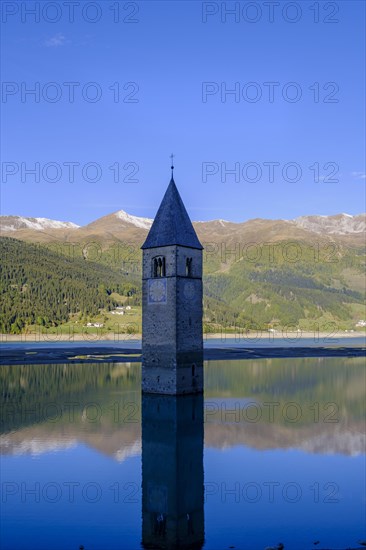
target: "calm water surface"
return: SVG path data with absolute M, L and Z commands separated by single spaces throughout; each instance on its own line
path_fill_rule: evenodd
M 260 339 L 256 333 L 231 335 L 223 333 L 219 338 L 204 337 L 204 347 L 207 348 L 217 347 L 221 348 L 230 347 L 240 348 L 263 347 L 296 347 L 341 346 L 346 347 L 361 346 L 365 346 L 366 342 L 365 336 L 349 337 L 340 336 L 336 332 L 318 336 L 317 332 L 311 337 L 302 337 L 295 333 L 288 333 L 285 338 L 275 337 L 270 332 Z M 61 341 L 54 335 L 50 334 L 40 340 L 36 339 L 33 341 L 24 342 L 20 341 L 8 341 L 4 340 L 2 343 L 2 349 L 7 350 L 36 350 L 40 348 L 66 348 L 68 349 L 84 347 L 96 348 L 99 347 L 137 349 L 141 349 L 141 340 L 129 335 L 121 336 L 115 340 L 102 340 L 96 335 L 90 335 L 83 340 L 67 341 Z
M 205 396 L 177 398 L 140 395 L 140 364 L 32 365 L 1 367 L 1 460 L 2 516 L 0 547 L 11 550 L 31 549 L 76 550 L 82 545 L 88 550 L 139 549 L 146 547 L 177 548 L 177 540 L 184 540 L 190 548 L 260 550 L 283 542 L 285 549 L 334 548 L 357 547 L 357 541 L 365 540 L 365 371 L 363 358 L 305 358 L 210 362 L 205 365 Z

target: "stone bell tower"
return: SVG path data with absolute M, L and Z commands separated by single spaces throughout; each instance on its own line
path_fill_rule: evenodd
M 170 394 L 198 393 L 203 391 L 202 279 L 202 246 L 199 241 L 174 181 L 172 165 L 172 177 L 149 233 L 142 247 L 143 253 L 142 286 L 142 387 L 143 392 Z

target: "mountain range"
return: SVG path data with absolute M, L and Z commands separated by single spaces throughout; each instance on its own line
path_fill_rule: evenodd
M 332 216 L 303 216 L 290 220 L 271 220 L 258 218 L 238 223 L 222 220 L 192 222 L 203 246 L 204 298 L 204 327 L 207 332 L 215 332 L 223 326 L 250 329 L 293 326 L 305 330 L 315 330 L 319 327 L 328 333 L 356 328 L 365 317 L 365 245 L 366 215 L 337 214 Z M 94 321 L 104 314 L 103 323 L 112 323 L 115 319 L 107 313 L 121 301 L 128 299 L 135 306 L 141 306 L 141 246 L 154 220 L 135 216 L 120 210 L 80 227 L 72 222 L 16 216 L 0 216 L 0 223 L 3 269 L 0 284 L 4 305 L 0 312 L 0 331 L 16 333 L 35 323 L 51 328 L 87 316 L 89 321 Z
M 298 217 L 291 220 L 280 219 L 276 220 L 257 218 L 238 223 L 220 219 L 209 221 L 192 222 L 202 243 L 224 241 L 228 243 L 240 240 L 241 243 L 256 242 L 277 242 L 281 240 L 296 240 L 331 242 L 338 241 L 346 245 L 362 246 L 365 240 L 366 222 L 366 214 L 352 215 L 343 213 L 329 216 L 315 215 Z M 70 221 L 61 221 L 38 217 L 34 218 L 18 216 L 0 216 L 0 229 L 1 235 L 34 242 L 50 242 L 55 241 L 70 242 L 89 239 L 106 240 L 119 240 L 142 243 L 154 220 L 131 215 L 123 210 L 119 210 L 96 220 L 82 227 Z

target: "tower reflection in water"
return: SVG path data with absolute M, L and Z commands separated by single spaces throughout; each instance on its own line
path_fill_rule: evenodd
M 169 549 L 202 549 L 204 541 L 204 484 L 203 461 L 203 394 L 176 396 L 149 394 L 142 394 L 142 548 Z

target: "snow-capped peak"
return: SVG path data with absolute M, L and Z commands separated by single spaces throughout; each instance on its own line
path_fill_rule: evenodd
M 216 220 L 200 221 L 196 221 L 193 223 L 214 223 L 214 222 L 218 223 L 223 226 L 227 223 L 234 223 L 236 222 L 231 222 L 227 220 L 221 219 L 214 219 Z
M 292 222 L 304 229 L 319 233 L 338 234 L 342 235 L 354 233 L 361 233 L 366 231 L 366 224 L 364 216 L 354 216 L 343 213 L 338 215 L 330 216 L 315 215 L 309 216 L 303 216 L 293 219 Z
M 81 227 L 73 222 L 68 222 L 56 220 L 53 220 L 45 218 L 34 218 L 29 219 L 25 218 L 22 218 L 22 221 L 27 224 L 31 228 L 40 230 L 53 228 L 55 229 L 72 228 L 76 228 Z
M 119 211 L 115 213 L 115 214 L 117 218 L 125 222 L 136 226 L 137 227 L 144 229 L 149 229 L 154 221 L 152 219 L 148 218 L 139 217 L 131 215 L 126 212 L 122 210 Z
M 2 231 L 15 231 L 19 229 L 29 229 L 41 231 L 48 229 L 75 229 L 81 227 L 72 222 L 67 222 L 55 220 L 44 218 L 30 218 L 19 216 L 2 216 L 0 219 L 0 226 Z

